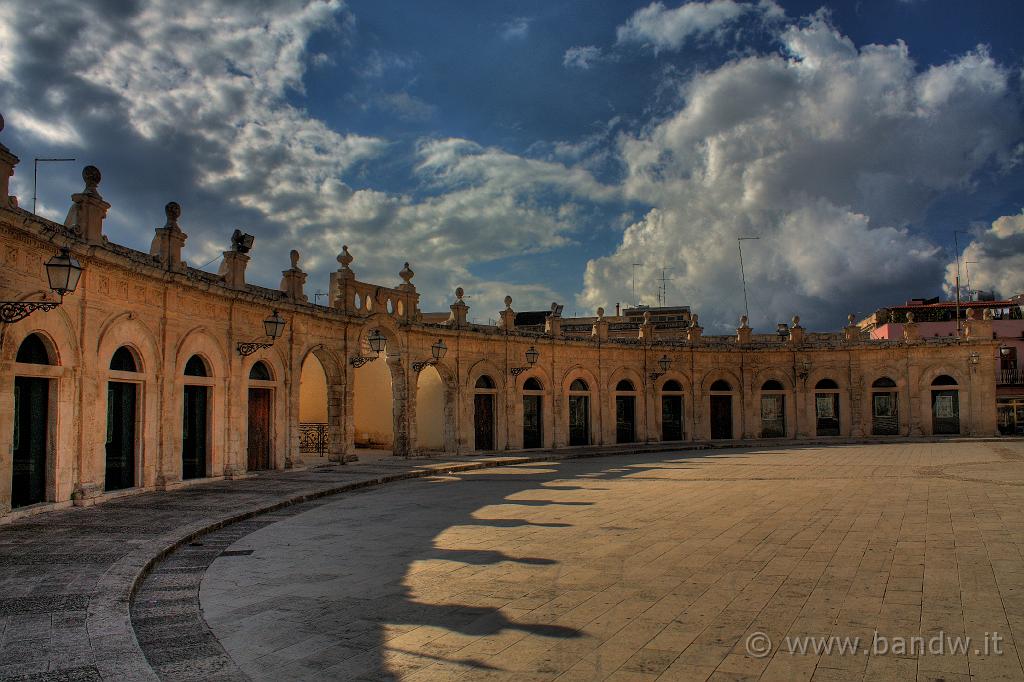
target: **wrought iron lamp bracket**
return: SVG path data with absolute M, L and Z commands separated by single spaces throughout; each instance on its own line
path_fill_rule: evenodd
M 367 363 L 377 359 L 380 356 L 354 356 L 349 359 L 350 364 L 353 368 L 357 368 L 361 367 Z
M 413 362 L 411 366 L 414 372 L 419 373 L 426 367 L 437 364 L 437 360 L 431 359 L 427 360 Z
M 530 367 L 514 367 L 509 369 L 513 377 L 518 377 L 522 373 L 532 368 Z
M 258 351 L 258 350 L 271 347 L 274 343 L 250 342 L 240 342 L 237 346 L 238 353 L 243 357 L 248 356 Z
M 13 323 L 25 318 L 37 310 L 46 311 L 54 309 L 60 305 L 60 302 L 46 301 L 4 301 L 0 303 L 0 322 L 7 323 Z

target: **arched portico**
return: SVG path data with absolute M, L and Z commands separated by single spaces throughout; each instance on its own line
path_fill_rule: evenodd
M 466 426 L 461 429 L 458 438 L 460 448 L 480 452 L 509 448 L 508 443 L 507 378 L 493 362 L 487 359 L 480 359 L 471 365 L 467 371 L 462 391 L 463 395 L 472 396 L 470 400 L 463 401 L 461 423 Z
M 707 371 L 703 376 L 699 398 L 706 415 L 698 424 L 699 431 L 704 439 L 719 440 L 735 439 L 742 431 L 744 414 L 740 388 L 742 384 L 738 375 L 729 369 L 718 368 Z
M 569 445 L 573 446 L 602 444 L 601 431 L 601 412 L 599 408 L 601 401 L 600 385 L 594 373 L 577 364 L 566 371 L 562 376 L 560 397 L 563 407 L 556 416 L 556 433 L 555 446 Z
M 441 452 L 454 455 L 458 450 L 457 436 L 458 430 L 457 404 L 458 396 L 457 380 L 453 368 L 442 360 L 423 367 L 419 373 L 414 373 L 416 380 L 415 398 L 411 407 L 415 412 L 415 453 Z
M 550 448 L 553 442 L 552 413 L 553 391 L 550 376 L 543 367 L 535 365 L 506 384 L 515 392 L 509 401 L 512 407 L 512 426 L 509 434 L 510 446 L 513 450 L 527 447 Z
M 689 379 L 681 372 L 670 370 L 655 380 L 653 386 L 655 401 L 653 412 L 654 431 L 659 441 L 679 441 L 691 438 L 692 410 L 690 398 L 692 391 Z
M 605 389 L 605 407 L 610 418 L 605 424 L 604 443 L 628 442 L 643 442 L 649 439 L 647 417 L 647 404 L 644 377 L 638 369 L 631 367 L 619 367 L 610 374 Z
M 164 451 L 172 454 L 161 465 L 157 484 L 180 481 L 187 477 L 210 477 L 223 475 L 227 450 L 227 413 L 226 404 L 228 365 L 223 345 L 204 327 L 196 327 L 185 334 L 177 348 L 173 377 L 169 384 L 172 390 L 172 398 L 166 403 L 174 406 L 174 415 L 168 415 L 172 427 L 166 432 L 167 444 Z M 205 363 L 205 374 L 199 374 L 195 368 L 195 357 Z M 186 464 L 196 457 L 205 457 L 205 463 Z M 196 433 L 199 428 L 205 433 Z M 190 472 L 192 466 L 199 467 Z

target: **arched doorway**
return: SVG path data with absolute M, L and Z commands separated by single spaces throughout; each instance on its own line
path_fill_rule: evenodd
M 718 379 L 710 385 L 709 396 L 710 435 L 712 440 L 723 439 L 733 439 L 733 432 L 732 387 L 729 382 L 723 379 Z
M 839 388 L 836 382 L 829 378 L 819 380 L 815 387 L 815 398 L 816 432 L 817 436 L 839 436 L 841 432 L 840 419 L 840 405 Z
M 445 451 L 445 429 L 452 426 L 445 423 L 446 385 L 435 367 L 428 365 L 421 370 L 417 378 L 416 409 L 416 434 L 418 451 L 440 453 Z
M 628 379 L 622 379 L 615 385 L 616 443 L 631 443 L 636 442 L 636 390 L 634 384 Z
M 136 483 L 136 454 L 138 446 L 138 400 L 141 364 L 136 353 L 127 346 L 120 346 L 114 353 L 109 364 L 110 376 L 107 386 L 107 413 L 105 447 L 105 490 L 110 491 L 134 487 Z
M 543 448 L 543 384 L 535 377 L 528 377 L 523 384 L 523 449 Z
M 270 366 L 263 361 L 257 361 L 249 371 L 247 467 L 249 471 L 272 469 L 274 464 L 273 441 L 273 418 L 274 378 Z
M 661 388 L 661 411 L 662 441 L 679 441 L 684 439 L 683 416 L 683 388 L 679 381 L 671 379 L 664 382 Z
M 497 391 L 495 382 L 489 375 L 483 374 L 476 380 L 474 388 L 474 449 L 478 451 L 489 451 L 495 449 L 495 399 Z
M 898 395 L 896 382 L 888 377 L 882 377 L 875 380 L 872 385 L 872 435 L 899 435 Z
M 390 339 L 383 341 L 380 353 L 374 353 L 365 339 L 362 343 L 361 355 L 365 362 L 359 364 L 352 373 L 354 384 L 352 407 L 353 419 L 354 447 L 361 449 L 375 451 L 380 455 L 390 455 L 395 445 L 395 421 L 392 379 L 392 371 L 389 365 Z
M 949 375 L 940 375 L 932 381 L 931 399 L 933 427 L 933 434 L 942 435 L 952 435 L 960 433 L 959 397 L 959 391 L 957 381 Z
M 12 508 L 45 502 L 48 484 L 48 456 L 50 448 L 50 380 L 40 376 L 33 376 L 29 367 L 17 368 L 14 384 L 14 420 L 11 503 Z M 23 340 L 17 352 L 15 361 L 24 365 L 52 365 L 56 364 L 43 339 L 37 334 L 30 334 Z
M 210 406 L 209 395 L 212 384 L 211 375 L 207 362 L 199 355 L 192 355 L 187 362 L 184 369 L 183 408 L 182 449 L 182 480 L 200 478 L 208 476 L 209 458 L 209 414 Z
M 584 446 L 590 444 L 590 387 L 584 379 L 578 378 L 572 381 L 569 388 L 568 406 L 569 422 L 569 446 Z
M 761 438 L 781 438 L 786 436 L 785 407 L 785 393 L 783 385 L 777 380 L 771 379 L 764 382 L 761 387 L 760 413 L 761 417 Z
M 303 361 L 300 374 L 299 399 L 299 441 L 300 453 L 304 458 L 313 457 L 327 457 L 329 441 L 328 414 L 328 393 L 326 373 L 321 362 L 311 351 Z

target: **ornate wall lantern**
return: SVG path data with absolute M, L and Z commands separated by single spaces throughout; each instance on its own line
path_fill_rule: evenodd
M 286 322 L 279 314 L 277 310 L 273 310 L 272 314 L 263 321 L 266 335 L 272 340 L 269 343 L 265 342 L 242 342 L 238 343 L 237 348 L 238 353 L 244 357 L 252 354 L 261 349 L 271 347 L 276 339 L 282 335 Z
M 46 301 L 6 301 L 0 302 L 0 322 L 13 323 L 25 318 L 37 310 L 52 310 L 62 303 L 64 295 L 75 291 L 80 280 L 83 268 L 79 261 L 71 254 L 69 248 L 64 245 L 59 253 L 48 260 L 45 265 L 50 288 L 62 299 L 58 302 Z
M 669 369 L 671 365 L 671 359 L 665 354 L 658 360 L 658 364 L 661 370 L 660 372 L 651 372 L 649 376 L 651 380 L 655 380 L 666 373 Z
M 447 351 L 447 347 L 443 340 L 444 339 L 438 339 L 431 347 L 432 358 L 428 360 L 419 361 L 412 363 L 412 369 L 418 373 L 427 366 L 437 364 L 445 355 Z
M 374 355 L 370 356 L 355 356 L 351 358 L 349 362 L 354 368 L 358 368 L 369 362 L 374 360 L 379 357 L 386 344 L 386 339 L 379 329 L 373 329 L 367 338 L 367 341 Z
M 528 366 L 511 368 L 510 371 L 513 376 L 517 376 L 523 372 L 526 371 L 536 364 L 539 357 L 539 352 L 532 345 L 525 353 L 525 355 Z

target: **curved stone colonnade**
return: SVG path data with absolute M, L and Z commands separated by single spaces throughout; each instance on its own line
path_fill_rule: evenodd
M 299 466 L 299 378 L 305 359 L 315 355 L 325 372 L 329 458 L 340 462 L 354 454 L 356 365 L 375 359 L 368 340 L 375 330 L 387 340 L 383 356 L 391 377 L 393 453 L 417 455 L 417 381 L 434 343 L 443 339 L 448 351 L 434 366 L 443 384 L 443 450 L 452 454 L 537 447 L 598 446 L 622 442 L 743 440 L 766 437 L 808 438 L 929 435 L 939 432 L 989 436 L 996 432 L 994 363 L 977 361 L 996 353 L 988 320 L 970 320 L 966 338 L 917 340 L 895 341 L 865 341 L 852 325 L 839 334 L 805 334 L 797 323 L 786 338 L 753 338 L 745 322 L 734 337 L 703 336 L 695 318 L 683 332 L 658 329 L 646 319 L 630 337 L 609 334 L 600 310 L 590 337 L 568 339 L 553 316 L 543 334 L 515 330 L 509 298 L 499 326 L 471 325 L 460 289 L 445 322 L 425 322 L 408 263 L 399 274 L 402 284 L 386 287 L 356 281 L 347 246 L 332 277 L 330 306 L 308 303 L 297 251 L 277 290 L 245 284 L 246 249 L 232 248 L 216 276 L 181 262 L 180 208 L 173 202 L 148 254 L 111 243 L 101 233 L 108 206 L 98 193 L 99 172 L 92 169 L 63 226 L 20 209 L 12 196 L 0 208 L 0 300 L 27 301 L 50 296 L 43 264 L 60 245 L 67 245 L 85 268 L 78 290 L 57 307 L 0 327 L 0 514 L 35 505 L 85 504 L 130 491 L 169 488 L 196 479 L 238 476 L 255 469 Z M 275 309 L 287 320 L 282 338 L 248 356 L 239 353 L 238 343 L 267 341 L 262 321 Z M 6 180 L 18 159 L 0 145 L 0 197 L 7 198 Z M 536 365 L 525 362 L 531 347 L 539 353 Z

